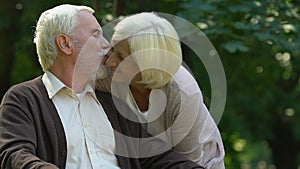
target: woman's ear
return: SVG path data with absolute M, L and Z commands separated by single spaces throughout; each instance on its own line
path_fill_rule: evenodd
M 63 34 L 59 34 L 56 38 L 56 43 L 58 47 L 58 49 L 65 53 L 66 55 L 70 55 L 72 52 L 72 42 L 70 38 L 70 37 L 67 36 Z

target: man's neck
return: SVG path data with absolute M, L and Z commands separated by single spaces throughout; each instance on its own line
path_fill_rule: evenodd
M 58 72 L 54 70 L 48 70 L 54 75 L 68 87 L 72 89 L 75 93 L 81 93 L 85 88 L 89 80 L 87 77 L 79 74 L 75 74 L 71 71 L 62 71 Z

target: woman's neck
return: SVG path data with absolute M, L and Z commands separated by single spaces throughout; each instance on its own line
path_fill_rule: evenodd
M 133 96 L 137 104 L 137 105 L 142 112 L 147 111 L 149 107 L 148 108 L 149 104 L 149 98 L 151 90 L 150 88 L 146 88 L 145 85 L 141 84 L 136 84 L 134 85 L 130 85 L 130 89 Z

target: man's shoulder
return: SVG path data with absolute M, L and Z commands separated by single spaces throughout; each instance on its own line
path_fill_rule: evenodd
M 43 85 L 41 78 L 41 76 L 40 76 L 33 79 L 17 84 L 14 85 L 9 88 L 5 94 L 3 98 L 3 99 L 7 98 L 11 98 L 13 97 L 21 99 L 21 98 L 28 97 L 33 94 L 36 93 L 36 95 L 39 95 L 41 91 L 41 89 Z
M 33 79 L 19 83 L 12 86 L 10 88 L 8 91 L 19 91 L 30 90 L 34 89 L 39 88 L 42 84 L 41 76 L 40 76 L 38 77 L 37 77 Z

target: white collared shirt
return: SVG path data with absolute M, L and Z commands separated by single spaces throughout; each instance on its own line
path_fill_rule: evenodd
M 63 125 L 67 141 L 67 154 L 66 169 L 99 169 L 103 168 L 108 169 L 119 169 L 117 159 L 114 154 L 115 150 L 115 141 L 113 129 L 101 105 L 95 95 L 93 88 L 88 84 L 81 94 L 77 94 L 71 89 L 64 84 L 51 73 L 48 71 L 43 75 L 42 80 L 47 90 L 49 98 L 52 100 L 57 110 Z

